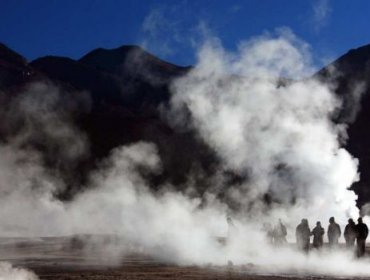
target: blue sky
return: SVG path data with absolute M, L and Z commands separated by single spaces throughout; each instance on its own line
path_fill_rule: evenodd
M 364 0 L 232 0 L 225 1 L 215 0 L 124 0 L 119 1 L 109 0 L 0 0 L 0 41 L 22 54 L 29 60 L 45 55 L 57 55 L 78 58 L 88 51 L 98 47 L 113 48 L 126 44 L 137 44 L 142 45 L 153 53 L 166 60 L 182 65 L 194 64 L 196 48 L 206 33 L 219 38 L 226 49 L 234 51 L 240 42 L 267 32 L 271 32 L 280 27 L 288 27 L 300 38 L 310 44 L 318 66 L 337 57 L 350 49 L 370 43 L 370 1 Z

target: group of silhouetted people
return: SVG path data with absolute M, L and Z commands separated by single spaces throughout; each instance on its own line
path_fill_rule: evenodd
M 365 253 L 366 239 L 368 235 L 368 229 L 367 224 L 363 223 L 362 218 L 358 218 L 358 224 L 355 224 L 353 220 L 351 219 L 348 220 L 348 224 L 345 228 L 344 236 L 346 241 L 346 246 L 349 248 L 353 247 L 356 240 L 357 250 L 357 255 L 360 257 L 364 255 Z
M 298 248 L 304 252 L 308 252 L 310 247 L 310 237 L 313 236 L 313 248 L 320 249 L 323 245 L 323 238 L 325 233 L 324 229 L 319 221 L 316 223 L 316 227 L 311 231 L 307 219 L 302 219 L 300 224 L 296 228 L 296 239 Z M 362 218 L 358 218 L 358 222 L 357 224 L 351 219 L 349 219 L 344 232 L 344 236 L 346 243 L 346 247 L 350 249 L 354 247 L 356 242 L 356 252 L 358 257 L 362 257 L 365 253 L 365 249 L 366 239 L 368 235 L 368 229 L 367 224 L 363 223 Z M 329 218 L 329 224 L 327 234 L 330 248 L 334 248 L 338 246 L 340 235 L 341 237 L 341 230 L 340 226 L 336 223 L 334 217 Z
M 324 244 L 324 240 L 325 230 L 322 226 L 320 221 L 316 221 L 316 225 L 311 231 L 307 219 L 302 219 L 300 224 L 296 228 L 295 234 L 296 238 L 296 242 L 299 250 L 308 253 L 310 249 L 310 242 L 311 236 L 313 236 L 312 247 L 313 248 L 318 250 L 322 248 Z M 352 218 L 348 220 L 348 224 L 345 226 L 344 233 L 344 237 L 347 249 L 354 249 L 356 244 L 356 250 L 355 250 L 357 257 L 363 257 L 365 254 L 366 244 L 366 240 L 369 231 L 367 226 L 360 216 L 356 225 Z M 277 225 L 273 226 L 269 223 L 264 223 L 262 230 L 266 233 L 267 243 L 277 246 L 287 243 L 287 228 L 279 218 Z M 328 242 L 329 248 L 334 249 L 339 246 L 339 240 L 342 234 L 340 226 L 336 222 L 334 217 L 330 217 L 327 232 Z M 236 228 L 230 216 L 228 216 L 227 219 L 228 229 L 229 229 L 227 238 L 225 242 L 227 242 L 235 232 Z

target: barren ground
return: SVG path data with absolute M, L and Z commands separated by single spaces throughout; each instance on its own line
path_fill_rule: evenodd
M 86 250 L 81 243 L 81 238 L 35 238 L 31 239 L 17 238 L 0 238 L 0 261 L 7 261 L 16 266 L 27 268 L 33 271 L 38 275 L 40 279 L 69 280 L 91 279 L 98 280 L 134 279 L 153 279 L 157 280 L 166 279 L 185 279 L 189 280 L 196 279 L 247 279 L 251 280 L 280 279 L 287 279 L 291 280 L 298 279 L 335 279 L 326 277 L 316 276 L 280 275 L 269 275 L 258 273 L 251 267 L 247 265 L 243 267 L 223 266 L 225 267 L 211 266 L 200 267 L 192 266 L 179 266 L 158 262 L 143 254 L 131 254 L 123 257 L 113 266 L 109 260 L 96 257 L 92 248 Z M 99 241 L 107 242 L 104 238 Z

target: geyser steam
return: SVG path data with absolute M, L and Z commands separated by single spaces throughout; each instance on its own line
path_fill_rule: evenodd
M 332 91 L 332 86 L 313 79 L 301 79 L 312 70 L 306 46 L 286 30 L 274 37 L 264 36 L 240 45 L 238 54 L 232 55 L 225 52 L 217 40 L 210 41 L 200 49 L 198 64 L 187 76 L 176 81 L 173 85 L 174 96 L 171 103 L 171 119 L 177 125 L 190 125 L 182 120 L 186 118 L 182 112 L 191 113 L 191 126 L 197 130 L 201 138 L 212 147 L 223 160 L 225 168 L 248 177 L 247 182 L 224 191 L 243 205 L 250 215 L 259 216 L 264 211 L 275 211 L 294 222 L 305 216 L 314 221 L 319 220 L 327 221 L 330 216 L 335 216 L 343 223 L 349 217 L 358 217 L 358 210 L 355 203 L 356 195 L 348 189 L 357 178 L 357 161 L 339 145 L 345 140 L 345 127 L 340 124 L 335 124 L 331 121 L 341 104 Z M 267 193 L 274 203 L 267 205 L 263 201 Z
M 332 91 L 332 85 L 325 85 L 313 79 L 301 79 L 312 72 L 307 46 L 287 30 L 275 36 L 263 36 L 241 44 L 237 54 L 227 54 L 217 40 L 210 40 L 201 48 L 197 65 L 185 76 L 175 81 L 172 86 L 172 97 L 169 110 L 164 112 L 164 117 L 171 120 L 174 126 L 190 127 L 196 130 L 202 140 L 212 147 L 221 160 L 221 170 L 216 171 L 212 181 L 215 185 L 205 186 L 206 192 L 202 197 L 188 196 L 186 190 L 180 194 L 167 184 L 154 193 L 139 171 L 144 169 L 148 172 L 161 172 L 161 162 L 154 144 L 142 142 L 114 149 L 99 170 L 90 173 L 89 185 L 70 202 L 61 202 L 53 195 L 65 185 L 59 177 L 49 172 L 35 150 L 24 150 L 21 145 L 4 144 L 0 146 L 3 156 L 0 160 L 0 186 L 3 194 L 0 199 L 0 230 L 3 235 L 41 236 L 86 233 L 119 235 L 123 241 L 119 246 L 106 247 L 102 252 L 105 257 L 110 254 L 119 263 L 119 257 L 129 247 L 139 248 L 159 259 L 184 264 L 226 264 L 229 259 L 238 264 L 254 263 L 266 271 L 299 271 L 304 267 L 309 271 L 324 273 L 370 274 L 370 269 L 364 267 L 361 262 L 352 262 L 349 254 L 322 254 L 323 262 L 316 253 L 307 258 L 299 253 L 288 249 L 274 250 L 265 241 L 261 221 L 275 222 L 282 217 L 291 233 L 301 218 L 306 217 L 312 223 L 320 219 L 324 226 L 331 215 L 342 223 L 349 217 L 355 217 L 359 214 L 355 204 L 356 195 L 348 189 L 357 178 L 357 162 L 340 145 L 345 139 L 345 126 L 331 122 L 341 104 Z M 50 113 L 55 109 L 47 102 L 41 115 L 33 114 L 31 119 L 52 116 L 48 121 L 48 128 L 52 128 L 62 117 L 64 129 L 58 131 L 58 137 L 51 137 L 52 141 L 72 139 L 76 150 L 68 149 L 68 157 L 72 158 L 86 150 L 86 139 L 72 125 L 67 129 L 68 117 Z M 236 227 L 226 247 L 217 238 L 228 234 L 226 219 L 227 213 L 232 213 Z M 226 188 L 224 184 L 223 171 L 231 171 L 247 179 Z M 236 202 L 241 206 L 238 212 L 232 212 L 224 201 Z M 337 271 L 339 261 L 347 264 L 352 269 Z M 226 200 L 218 199 L 220 193 L 225 194 Z M 189 178 L 189 190 L 193 187 Z M 266 203 L 266 195 L 271 198 Z M 61 137 L 65 133 L 68 137 Z
M 0 262 L 0 280 L 37 280 L 39 279 L 34 273 L 29 271 L 25 269 L 17 268 L 13 267 L 11 264 L 4 262 Z

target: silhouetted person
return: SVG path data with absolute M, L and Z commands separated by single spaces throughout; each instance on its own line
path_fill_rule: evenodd
M 338 242 L 341 234 L 341 230 L 340 227 L 335 221 L 334 217 L 329 218 L 328 234 L 329 245 L 330 247 L 334 247 L 338 246 Z
M 311 232 L 309 228 L 308 221 L 307 219 L 302 219 L 300 224 L 297 226 L 296 231 L 296 238 L 297 244 L 299 249 L 305 252 L 307 252 L 309 251 L 309 247 L 310 239 Z
M 349 248 L 353 248 L 355 243 L 357 233 L 356 229 L 356 225 L 353 219 L 349 219 L 344 231 L 344 236 L 346 243 L 346 247 Z
M 281 245 L 286 243 L 287 242 L 286 238 L 287 234 L 287 230 L 285 226 L 282 222 L 281 219 L 279 219 L 278 224 L 275 226 L 274 231 L 274 244 L 277 245 Z
M 357 234 L 356 238 L 357 248 L 357 256 L 360 257 L 364 256 L 365 253 L 366 239 L 368 235 L 368 228 L 366 224 L 364 222 L 363 224 L 362 218 L 358 218 L 358 223 L 355 228 L 356 228 L 356 232 Z
M 321 248 L 323 245 L 323 237 L 325 233 L 325 231 L 323 227 L 322 227 L 320 222 L 319 221 L 316 223 L 316 227 L 312 230 L 311 235 L 313 235 L 313 247 L 317 249 Z

